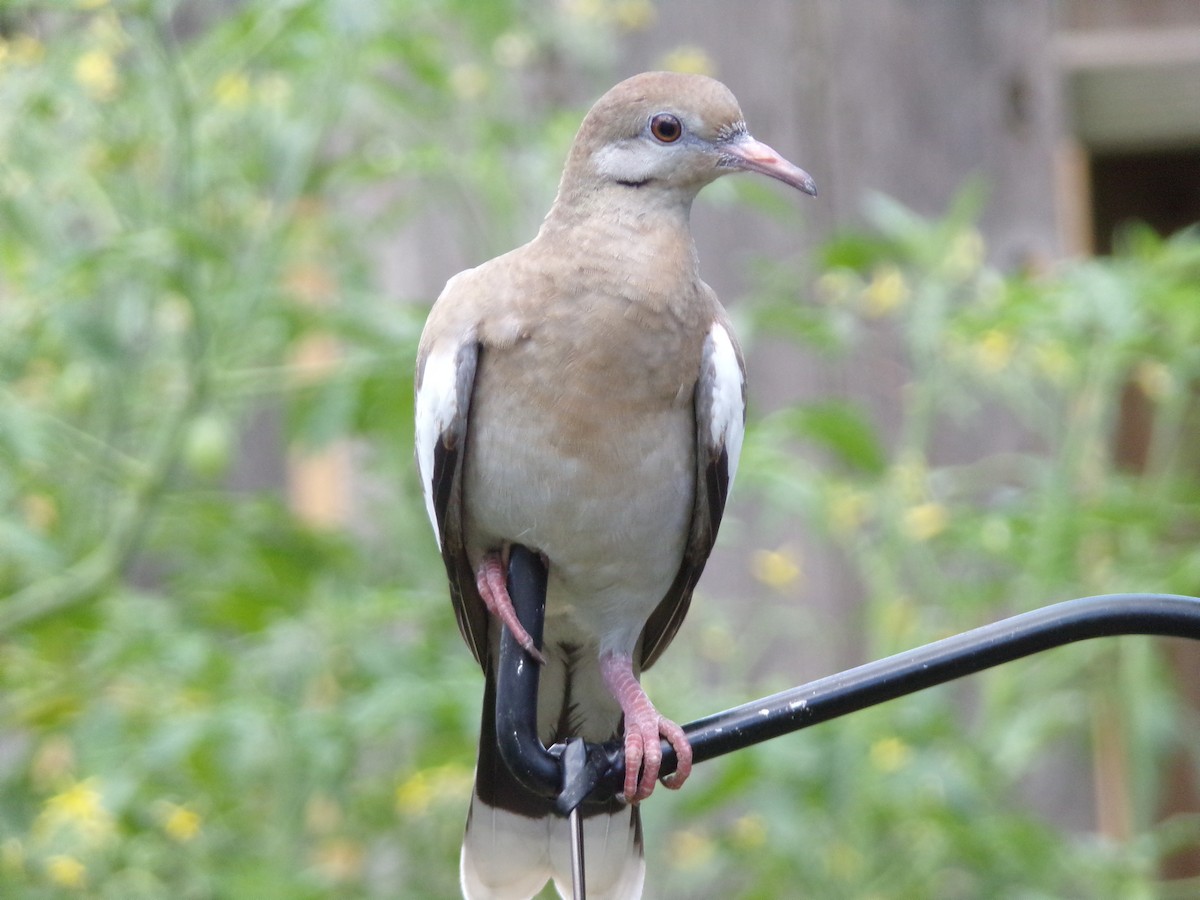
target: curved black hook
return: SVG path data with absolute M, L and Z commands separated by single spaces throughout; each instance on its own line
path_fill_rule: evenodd
M 552 753 L 545 748 L 537 734 L 536 719 L 539 664 L 515 639 L 508 628 L 502 630 L 496 694 L 495 717 L 498 746 L 501 758 L 519 782 L 542 796 L 556 796 L 561 785 L 561 768 L 558 753 Z M 519 544 L 511 549 L 508 570 L 508 588 L 517 616 L 536 645 L 542 645 L 547 572 L 539 557 Z
M 540 666 L 505 628 L 501 637 L 495 708 L 495 716 L 500 755 L 512 773 L 525 787 L 540 795 L 555 798 L 558 811 L 565 816 L 587 799 L 602 801 L 615 796 L 623 782 L 624 760 L 623 747 L 619 741 L 602 744 L 577 742 L 583 747 L 564 754 L 564 744 L 546 748 L 537 733 L 536 720 Z M 508 589 L 517 616 L 537 646 L 542 644 L 547 576 L 546 568 L 539 556 L 521 545 L 511 547 L 508 569 Z M 614 787 L 601 793 L 593 792 L 602 781 Z

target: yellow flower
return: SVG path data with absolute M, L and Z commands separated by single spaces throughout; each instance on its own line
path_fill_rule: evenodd
M 93 777 L 75 783 L 47 799 L 34 824 L 34 831 L 40 834 L 52 833 L 65 829 L 73 829 L 89 841 L 98 842 L 108 837 L 115 830 L 112 815 L 103 807 L 101 794 Z
M 627 31 L 641 30 L 650 26 L 656 18 L 656 10 L 651 0 L 568 0 L 565 6 L 568 15 L 584 21 L 608 25 L 615 25 Z
M 162 805 L 162 827 L 168 836 L 180 843 L 186 843 L 192 840 L 200 833 L 202 822 L 200 815 L 193 810 L 183 805 L 167 802 Z
M 51 530 L 58 521 L 58 506 L 52 497 L 41 493 L 35 493 L 22 496 L 22 506 L 26 524 L 35 531 L 45 533 Z
M 490 84 L 490 79 L 488 73 L 482 66 L 474 64 L 463 64 L 454 67 L 450 76 L 450 84 L 456 96 L 460 99 L 469 101 L 481 99 L 486 93 Z
M 986 373 L 995 373 L 1004 369 L 1012 358 L 1015 342 L 1011 334 L 997 329 L 991 329 L 985 333 L 975 347 L 975 357 L 980 368 Z
M 691 830 L 681 830 L 671 836 L 671 850 L 669 857 L 676 868 L 682 869 L 697 868 L 702 866 L 710 860 L 714 852 L 714 844 L 710 837 L 697 831 Z
M 928 502 L 911 507 L 905 512 L 902 521 L 902 527 L 905 534 L 913 540 L 921 542 L 929 540 L 943 531 L 947 526 L 949 517 L 947 509 L 941 504 L 934 502 Z
M 713 75 L 716 71 L 716 64 L 712 58 L 703 48 L 692 45 L 685 45 L 673 49 L 664 56 L 661 62 L 661 68 L 665 70 L 687 74 Z
M 85 865 L 73 856 L 60 854 L 49 857 L 46 864 L 47 875 L 54 884 L 61 887 L 78 889 L 86 886 L 87 874 Z
M 768 833 L 768 828 L 765 819 L 757 813 L 751 813 L 740 817 L 734 821 L 731 836 L 733 844 L 741 849 L 754 849 L 765 845 Z
M 1148 399 L 1160 402 L 1172 393 L 1175 385 L 1175 379 L 1169 368 L 1164 364 L 1156 360 L 1144 360 L 1138 364 L 1133 373 L 1133 380 Z
M 224 72 L 218 77 L 212 88 L 213 97 L 218 106 L 236 110 L 245 108 L 250 100 L 251 88 L 250 80 L 245 73 L 236 71 Z
M 569 0 L 565 5 L 568 15 L 586 21 L 602 21 L 606 13 L 606 5 L 604 0 Z
M 492 46 L 492 54 L 497 63 L 509 69 L 521 69 L 527 66 L 535 56 L 537 46 L 533 38 L 528 32 L 519 30 L 509 30 L 497 37 Z
M 880 621 L 883 632 L 894 639 L 903 639 L 912 635 L 916 623 L 916 619 L 911 600 L 902 594 L 896 596 L 882 607 L 880 614 Z
M 983 263 L 985 250 L 983 238 L 978 231 L 972 228 L 961 231 L 954 237 L 943 260 L 944 271 L 952 278 L 962 279 L 976 272 Z
M 849 297 L 858 293 L 861 289 L 861 281 L 852 270 L 839 268 L 830 270 L 822 274 L 816 281 L 815 288 L 818 297 L 827 304 L 839 304 L 843 302 Z
M 1038 344 L 1033 349 L 1033 356 L 1034 364 L 1040 373 L 1048 380 L 1056 384 L 1062 384 L 1068 379 L 1076 367 L 1076 361 L 1067 348 L 1061 341 L 1053 340 Z
M 890 313 L 903 305 L 909 299 L 910 291 L 902 271 L 894 265 L 888 264 L 879 267 L 874 273 L 871 281 L 862 292 L 867 314 L 873 317 L 881 317 Z
M 874 742 L 870 748 L 869 753 L 870 762 L 877 770 L 887 773 L 893 773 L 906 766 L 912 755 L 911 747 L 897 737 L 889 737 Z
M 95 785 L 95 779 L 87 779 L 72 785 L 65 790 L 49 798 L 45 804 L 45 811 L 65 819 L 83 820 L 95 817 L 101 810 L 101 796 Z
M 850 486 L 840 485 L 832 490 L 827 502 L 828 521 L 832 530 L 838 535 L 847 536 L 858 530 L 866 518 L 868 510 L 868 497 L 866 493 Z
M 457 797 L 467 791 L 471 776 L 469 770 L 459 765 L 448 764 L 425 769 L 417 770 L 397 787 L 394 800 L 397 811 L 403 815 L 419 815 L 424 813 L 435 800 L 444 797 Z
M 177 335 L 186 332 L 192 325 L 194 317 L 193 312 L 193 305 L 184 295 L 174 292 L 170 292 L 162 295 L 155 306 L 153 315 L 155 326 L 168 334 Z
M 395 793 L 395 803 L 398 813 L 415 816 L 424 814 L 427 810 L 433 797 L 432 787 L 425 772 L 421 770 L 416 772 L 398 786 Z
M 753 555 L 751 561 L 751 571 L 754 577 L 762 583 L 776 590 L 782 590 L 793 585 L 800 579 L 802 572 L 797 551 L 785 546 L 775 550 L 758 549 Z
M 644 30 L 653 24 L 657 17 L 656 9 L 650 0 L 617 0 L 611 4 L 611 18 L 619 26 L 628 31 Z
M 928 472 L 924 461 L 918 454 L 905 454 L 905 456 L 894 465 L 891 472 L 891 479 L 894 483 L 900 496 L 907 501 L 912 502 L 924 497 L 926 493 Z
M 119 83 L 116 65 L 111 55 L 103 50 L 90 50 L 81 55 L 75 63 L 74 72 L 75 79 L 92 98 L 99 101 L 109 100 L 115 93 Z
M 9 46 L 9 55 L 14 64 L 28 66 L 37 64 L 44 58 L 45 48 L 41 41 L 34 37 L 26 34 L 22 34 L 13 39 Z
M 94 46 L 115 56 L 128 47 L 132 40 L 129 34 L 125 31 L 121 19 L 117 13 L 111 9 L 107 9 L 93 17 L 87 30 Z M 97 8 L 106 4 L 97 4 Z

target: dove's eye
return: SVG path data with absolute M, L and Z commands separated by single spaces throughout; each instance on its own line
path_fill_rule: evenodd
M 659 113 L 652 117 L 649 125 L 651 134 L 659 141 L 666 144 L 673 143 L 679 139 L 684 131 L 682 125 L 677 117 L 668 113 Z

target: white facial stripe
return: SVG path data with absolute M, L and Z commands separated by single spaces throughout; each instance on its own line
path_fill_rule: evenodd
M 594 160 L 598 173 L 603 177 L 618 181 L 637 182 L 663 177 L 675 165 L 676 157 L 667 146 L 653 145 L 644 140 L 636 139 L 605 146 L 595 153 Z
M 728 457 L 729 480 L 732 484 L 737 467 L 743 440 L 744 420 L 744 377 L 731 339 L 725 327 L 715 322 L 710 333 L 713 341 L 712 359 L 715 375 L 712 391 L 711 416 L 711 439 L 714 446 L 725 446 Z
M 457 375 L 455 362 L 456 353 L 440 351 L 431 354 L 426 361 L 421 384 L 416 397 L 415 434 L 418 464 L 427 512 L 440 546 L 440 532 L 434 507 L 433 488 L 434 453 L 438 441 L 457 415 Z

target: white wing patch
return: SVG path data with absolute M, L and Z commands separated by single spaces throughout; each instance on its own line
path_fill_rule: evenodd
M 456 353 L 442 349 L 430 354 L 425 363 L 421 384 L 418 390 L 415 405 L 415 439 L 418 465 L 427 513 L 440 546 L 440 530 L 434 506 L 433 490 L 434 460 L 436 444 L 458 414 Z
M 714 323 L 711 331 L 712 345 L 712 362 L 714 373 L 711 402 L 711 439 L 714 447 L 724 446 L 727 452 L 729 481 L 731 486 L 735 476 L 743 440 L 744 420 L 744 376 L 730 336 L 721 323 Z

